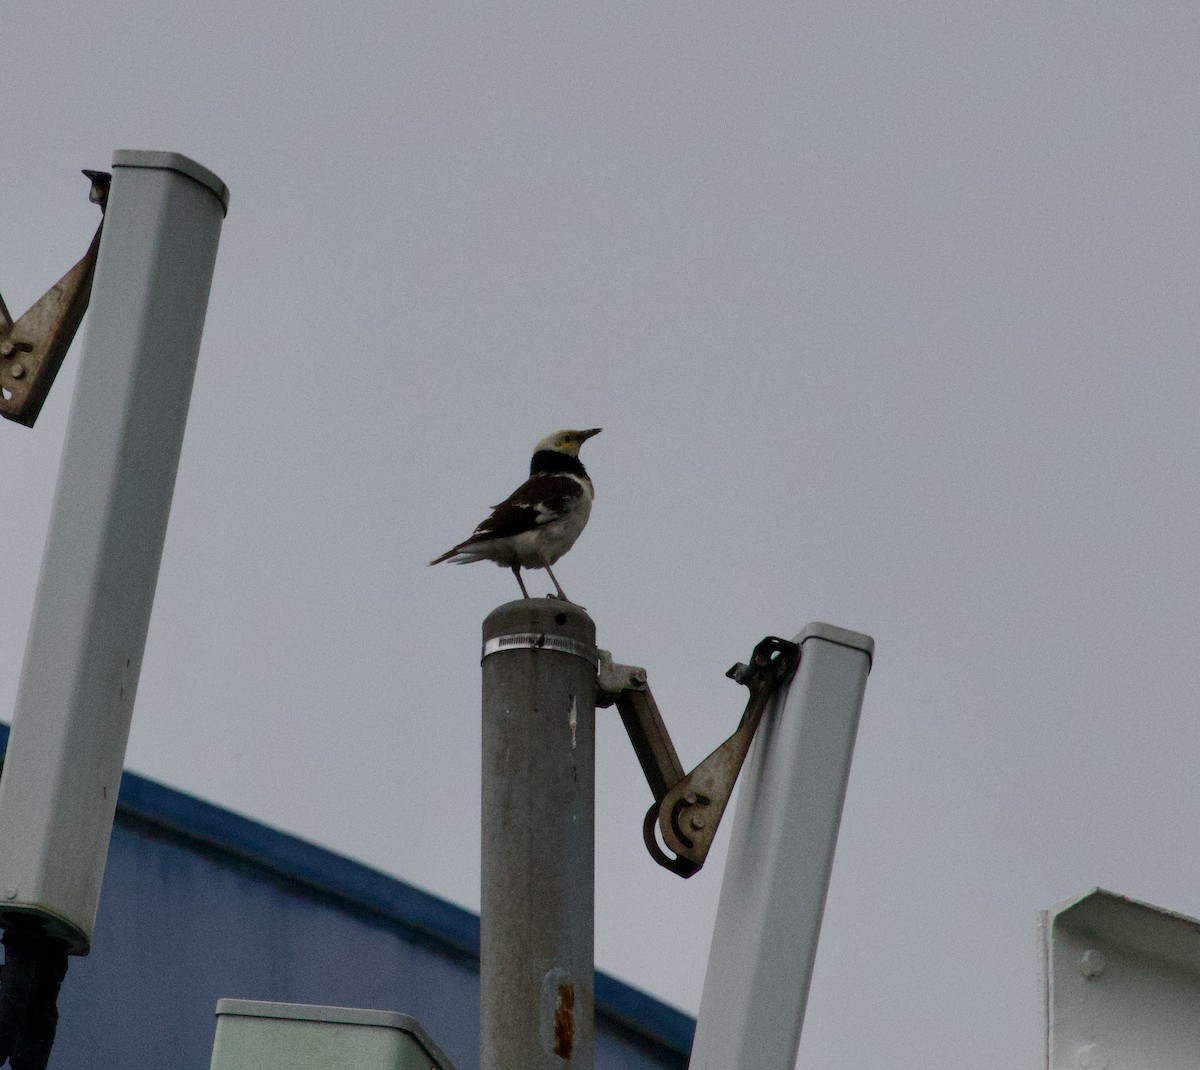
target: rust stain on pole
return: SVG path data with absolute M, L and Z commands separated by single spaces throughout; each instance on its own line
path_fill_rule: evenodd
M 554 1041 L 553 1054 L 566 1061 L 571 1060 L 574 1043 L 575 1026 L 574 1019 L 575 994 L 573 985 L 568 983 L 558 985 L 558 995 L 554 1018 Z

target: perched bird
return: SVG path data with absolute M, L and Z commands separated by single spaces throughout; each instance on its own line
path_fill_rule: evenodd
M 588 430 L 562 430 L 537 442 L 531 461 L 529 478 L 508 499 L 493 508 L 492 515 L 478 526 L 469 538 L 429 563 L 433 565 L 448 560 L 458 564 L 486 560 L 511 568 L 525 598 L 530 597 L 521 576 L 520 569 L 546 569 L 561 599 L 569 601 L 550 567 L 571 548 L 588 522 L 594 495 L 593 484 L 578 456 L 582 443 L 600 432 L 600 427 Z

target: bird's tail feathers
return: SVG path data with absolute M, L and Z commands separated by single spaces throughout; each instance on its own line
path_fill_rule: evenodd
M 480 555 L 472 552 L 472 548 L 460 545 L 450 550 L 429 562 L 430 566 L 447 561 L 454 564 L 472 563 L 480 559 Z

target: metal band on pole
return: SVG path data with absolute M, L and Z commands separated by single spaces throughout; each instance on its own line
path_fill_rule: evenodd
M 499 651 L 517 649 L 550 650 L 570 654 L 589 662 L 593 667 L 598 668 L 599 662 L 595 646 L 560 635 L 530 632 L 524 632 L 493 637 L 483 644 L 481 660 Z

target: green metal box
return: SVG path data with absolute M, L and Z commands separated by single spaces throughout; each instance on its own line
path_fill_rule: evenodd
M 406 1015 L 388 1011 L 227 999 L 221 999 L 216 1006 L 217 1028 L 210 1070 L 454 1070 L 450 1063 L 415 1020 Z

